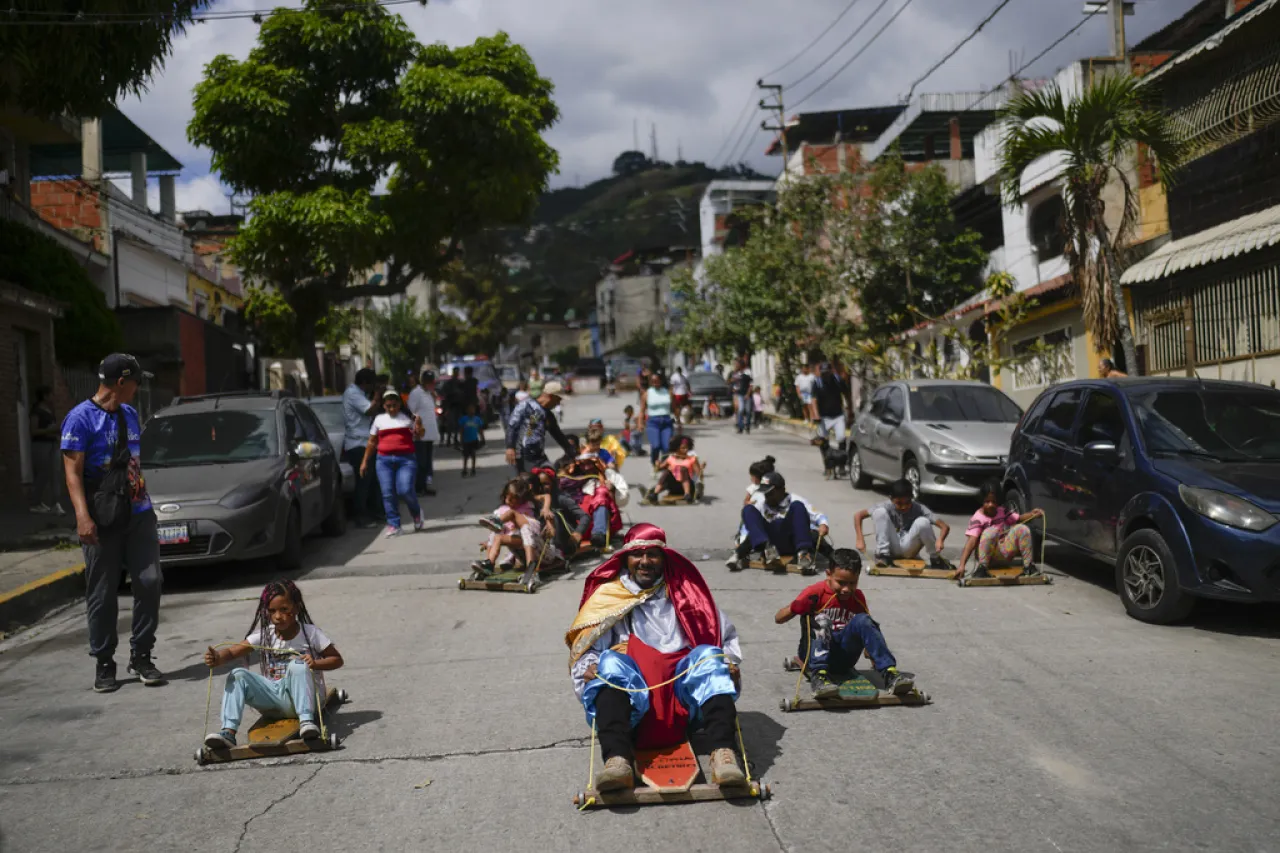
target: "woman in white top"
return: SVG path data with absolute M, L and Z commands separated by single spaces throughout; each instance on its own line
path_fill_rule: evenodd
M 646 431 L 650 444 L 651 463 L 656 467 L 659 457 L 667 453 L 674 428 L 674 421 L 672 415 L 672 395 L 662 374 L 655 372 L 650 375 L 649 387 L 641 397 L 640 419 L 646 426 Z

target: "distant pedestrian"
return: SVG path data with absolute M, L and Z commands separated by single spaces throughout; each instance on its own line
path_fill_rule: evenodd
M 670 386 L 672 397 L 672 413 L 678 428 L 683 425 L 682 412 L 689 403 L 690 399 L 690 384 L 681 367 L 677 366 L 670 379 Z
M 795 378 L 794 384 L 801 402 L 802 416 L 806 422 L 811 423 L 817 420 L 813 397 L 813 389 L 816 378 L 811 372 L 809 364 L 802 364 L 799 373 Z
M 423 436 L 415 442 L 415 452 L 417 463 L 415 490 L 420 494 L 435 496 L 436 492 L 433 487 L 434 444 L 440 441 L 440 434 L 437 414 L 438 400 L 435 392 L 436 374 L 429 370 L 421 373 L 420 382 L 409 395 L 408 406 L 409 412 L 423 424 Z
M 410 511 L 415 531 L 422 529 L 423 519 L 414 484 L 416 477 L 415 439 L 422 433 L 422 424 L 403 410 L 399 393 L 394 388 L 386 388 L 382 394 L 383 412 L 373 418 L 360 468 L 360 477 L 365 477 L 370 470 L 374 470 L 380 485 L 386 524 L 385 537 L 392 538 L 401 534 L 400 500 L 404 500 Z
M 652 373 L 649 379 L 649 387 L 643 390 L 641 398 L 640 419 L 645 425 L 650 447 L 651 464 L 656 468 L 661 457 L 670 451 L 670 443 L 674 429 L 674 421 L 672 415 L 672 395 L 663 376 L 658 373 Z
M 1100 377 L 1109 379 L 1127 377 L 1128 374 L 1117 369 L 1113 361 L 1109 358 L 1103 358 L 1100 362 Z
M 751 391 L 753 384 L 753 378 L 748 369 L 748 362 L 743 358 L 737 362 L 736 370 L 731 377 L 730 384 L 734 399 L 736 432 L 740 434 L 744 432 L 749 433 L 753 422 L 753 411 L 754 407 Z
M 353 509 L 356 527 L 366 528 L 376 523 L 382 516 L 379 491 L 374 470 L 362 471 L 362 463 L 373 417 L 382 411 L 381 397 L 383 388 L 378 385 L 376 372 L 370 368 L 363 368 L 356 372 L 353 383 L 344 390 L 343 397 L 344 431 L 343 458 L 356 474 Z
M 99 388 L 92 397 L 70 410 L 61 427 L 61 444 L 68 495 L 74 511 L 85 564 L 86 599 L 90 652 L 97 660 L 94 691 L 108 693 L 118 688 L 114 655 L 117 644 L 118 591 L 123 571 L 128 571 L 133 601 L 129 670 L 150 687 L 166 681 L 151 659 L 159 617 L 162 581 L 156 519 L 140 464 L 141 426 L 138 413 L 131 405 L 144 374 L 135 357 L 119 353 L 107 356 L 99 366 Z
M 458 437 L 457 422 L 462 413 L 463 397 L 464 391 L 459 368 L 454 367 L 442 390 L 443 398 L 444 420 L 442 431 L 444 443 L 448 447 L 455 443 Z
M 830 363 L 824 363 L 821 367 L 813 387 L 814 402 L 819 418 L 819 435 L 824 438 L 830 438 L 833 433 L 835 447 L 843 447 L 846 436 L 846 420 L 851 414 L 852 409 L 850 388 L 848 382 L 836 373 Z
M 36 502 L 31 508 L 32 513 L 65 515 L 65 510 L 60 501 L 58 458 L 59 425 L 51 404 L 52 390 L 47 386 L 39 386 L 34 393 L 34 404 L 29 415 L 34 485 L 33 496 Z
M 461 446 L 463 458 L 462 471 L 462 476 L 468 476 L 468 462 L 470 462 L 470 476 L 474 477 L 476 473 L 476 464 L 478 452 L 485 442 L 483 433 L 485 425 L 484 418 L 477 414 L 477 407 L 474 402 L 470 402 L 466 404 L 465 414 L 459 419 L 459 427 L 461 435 Z

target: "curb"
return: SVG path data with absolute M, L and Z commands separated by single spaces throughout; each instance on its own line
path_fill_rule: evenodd
M 0 594 L 0 636 L 12 633 L 16 628 L 33 624 L 51 610 L 70 601 L 84 596 L 86 590 L 85 581 L 85 565 L 79 565 L 58 571 L 28 583 L 12 591 Z
M 807 440 L 813 438 L 816 434 L 815 429 L 802 420 L 775 416 L 766 415 L 763 422 L 769 429 L 790 434 Z

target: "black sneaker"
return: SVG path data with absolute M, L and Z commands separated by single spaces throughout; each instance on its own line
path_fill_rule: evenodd
M 973 572 L 969 577 L 972 579 L 983 579 L 992 577 L 988 569 L 985 565 L 980 564 L 975 567 Z
M 495 566 L 488 558 L 471 563 L 471 567 L 475 580 L 482 580 L 488 576 L 494 574 L 496 570 Z
M 875 566 L 878 568 L 896 568 L 893 558 L 877 556 L 875 559 Z
M 910 694 L 914 689 L 914 681 L 910 676 L 900 673 L 896 667 L 889 667 L 880 673 L 885 685 L 885 691 L 900 696 Z
M 812 672 L 809 679 L 813 694 L 815 699 L 824 699 L 835 698 L 839 693 L 839 685 L 833 682 L 829 679 L 827 671 L 824 669 Z
M 157 686 L 165 683 L 165 678 L 152 661 L 150 654 L 141 654 L 131 657 L 127 671 L 138 676 L 139 680 L 146 686 Z
M 433 497 L 437 495 L 437 492 L 432 486 L 428 485 L 423 492 L 426 496 Z
M 1038 568 L 1034 562 L 1027 564 L 1023 569 L 1021 576 L 1024 577 L 1039 577 L 1042 573 Z
M 119 683 L 117 679 L 117 667 L 113 659 L 101 659 L 97 661 L 94 691 L 100 693 L 106 693 L 113 692 L 119 688 Z
M 590 541 L 592 546 L 598 549 L 602 549 L 606 543 L 606 536 L 602 533 L 595 533 L 591 535 Z
M 696 502 L 697 498 L 695 490 L 691 489 L 689 493 L 685 497 L 687 503 L 692 504 Z
M 953 567 L 946 559 L 939 554 L 934 554 L 930 559 L 929 565 L 931 569 L 951 571 Z

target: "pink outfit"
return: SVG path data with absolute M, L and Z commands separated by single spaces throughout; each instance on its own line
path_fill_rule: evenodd
M 1002 506 L 997 509 L 995 516 L 988 516 L 980 509 L 971 517 L 965 535 L 981 537 L 988 528 L 994 527 L 1001 532 L 1018 523 L 1020 516 L 1016 513 L 1010 512 Z

